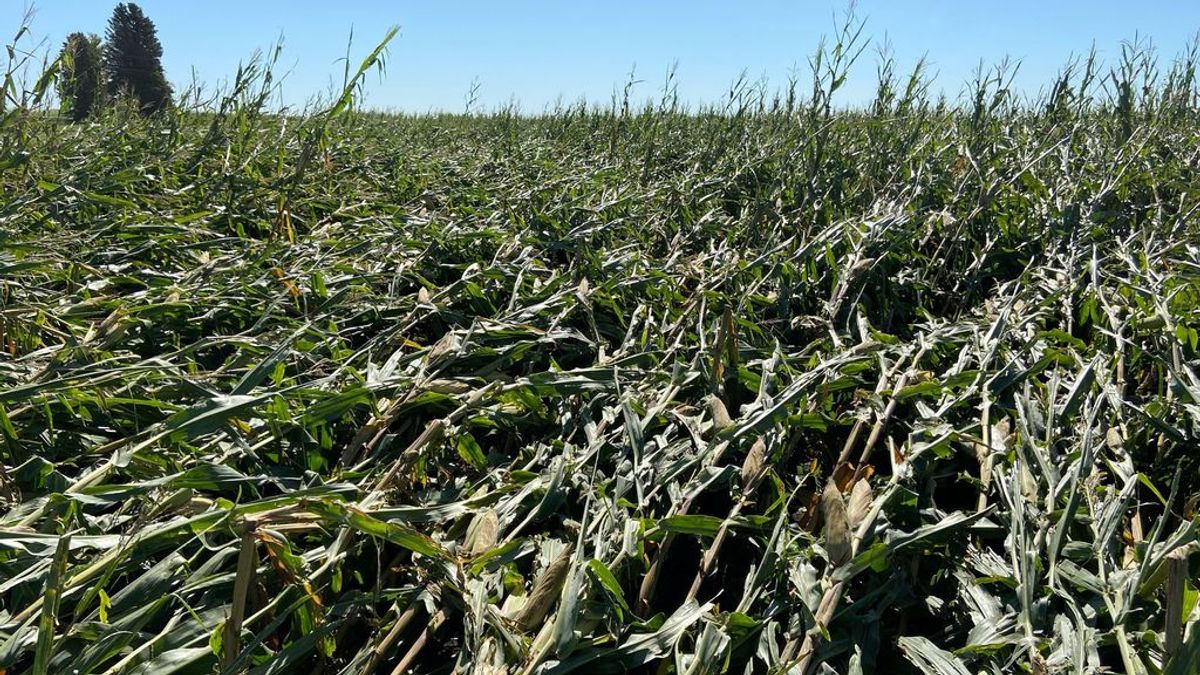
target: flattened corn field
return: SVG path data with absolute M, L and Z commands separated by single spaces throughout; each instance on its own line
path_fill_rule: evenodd
M 743 83 L 718 105 L 685 113 L 668 96 L 648 106 L 562 107 L 543 115 L 393 116 L 355 112 L 348 97 L 299 117 L 268 113 L 266 71 L 248 68 L 209 113 L 177 111 L 146 120 L 119 109 L 83 125 L 6 103 L 0 135 L 0 436 L 0 673 L 595 673 L 1197 673 L 1200 649 L 1197 621 L 1200 272 L 1200 113 L 1194 56 L 1158 65 L 1131 50 L 1111 67 L 1082 60 L 1036 97 L 1009 95 L 1002 71 L 984 75 L 954 102 L 928 95 L 924 76 L 895 76 L 885 61 L 875 102 L 851 112 L 830 105 L 844 61 L 832 52 L 811 92 L 774 97 Z

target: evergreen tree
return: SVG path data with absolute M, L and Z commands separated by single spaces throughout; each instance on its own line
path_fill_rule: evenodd
M 107 28 L 104 60 L 107 92 L 113 97 L 128 96 L 135 98 L 142 113 L 158 112 L 171 104 L 171 88 L 165 77 L 161 63 L 162 47 L 157 37 L 154 24 L 135 3 L 120 3 L 115 7 Z
M 58 84 L 58 90 L 64 112 L 74 121 L 80 121 L 99 111 L 101 88 L 101 60 L 100 41 L 98 36 L 76 32 L 69 35 L 63 45 L 61 54 L 62 68 Z

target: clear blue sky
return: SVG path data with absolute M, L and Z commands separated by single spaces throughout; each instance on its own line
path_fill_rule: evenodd
M 352 27 L 356 62 L 395 24 L 402 30 L 391 46 L 387 78 L 369 80 L 367 106 L 412 111 L 461 110 L 472 81 L 479 81 L 480 105 L 490 107 L 517 99 L 525 112 L 538 112 L 558 97 L 605 102 L 636 65 L 638 101 L 656 97 L 668 67 L 677 61 L 680 98 L 690 101 L 718 101 L 741 71 L 782 86 L 795 67 L 805 76 L 807 60 L 822 35 L 833 33 L 834 17 L 846 4 L 835 0 L 642 0 L 513 0 L 465 1 L 431 0 L 143 0 L 139 3 L 158 28 L 168 77 L 180 88 L 193 78 L 217 86 L 256 50 L 285 37 L 283 102 L 296 106 L 340 79 L 342 57 Z M 888 39 L 903 70 L 927 54 L 940 89 L 956 96 L 981 59 L 988 65 L 1010 55 L 1023 63 L 1016 85 L 1030 93 L 1047 83 L 1070 55 L 1087 51 L 1094 42 L 1103 58 L 1115 58 L 1122 40 L 1148 36 L 1165 61 L 1180 51 L 1200 27 L 1200 0 L 1141 2 L 1130 0 L 863 0 L 857 4 L 873 43 L 851 76 L 841 102 L 852 104 L 868 100 L 874 83 L 875 46 Z M 43 0 L 34 3 L 33 35 L 56 48 L 68 32 L 79 30 L 102 33 L 114 2 L 101 0 Z M 20 23 L 24 0 L 0 0 L 0 27 L 6 40 Z

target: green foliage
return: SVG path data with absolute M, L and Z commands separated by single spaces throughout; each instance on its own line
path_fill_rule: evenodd
M 101 73 L 101 50 L 99 37 L 76 32 L 68 36 L 63 46 L 60 57 L 61 66 L 58 82 L 58 92 L 65 113 L 74 121 L 79 122 L 98 112 L 102 102 Z
M 381 64 L 382 48 L 348 69 L 344 90 L 301 114 L 268 111 L 275 52 L 245 65 L 211 108 L 143 117 L 119 109 L 88 126 L 30 114 L 6 116 L 0 146 L 15 161 L 0 168 L 0 499 L 0 667 L 12 672 L 627 672 L 1193 672 L 1196 654 L 1200 408 L 1196 330 L 1200 330 L 1200 191 L 1192 148 L 1200 147 L 1198 90 L 1188 55 L 1150 81 L 1134 48 L 1109 76 L 1094 58 L 1067 69 L 1042 101 L 1009 95 L 1010 68 L 982 69 L 959 106 L 929 98 L 922 68 L 898 78 L 885 54 L 877 102 L 862 111 L 837 110 L 829 100 L 858 51 L 859 27 L 850 21 L 829 53 L 812 59 L 820 90 L 808 97 L 739 83 L 722 104 L 684 111 L 668 90 L 655 105 L 566 106 L 529 118 L 508 108 L 469 116 L 371 114 L 354 109 L 361 76 Z
M 118 3 L 114 9 L 107 26 L 103 55 L 106 91 L 111 98 L 129 98 L 135 101 L 139 110 L 145 114 L 158 113 L 171 105 L 172 88 L 166 79 L 161 63 L 162 47 L 157 37 L 155 25 L 135 3 Z

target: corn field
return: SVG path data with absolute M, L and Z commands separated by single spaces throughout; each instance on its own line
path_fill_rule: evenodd
M 1034 96 L 1010 91 L 1011 65 L 982 70 L 957 99 L 936 95 L 923 65 L 905 73 L 881 56 L 875 100 L 851 109 L 833 102 L 863 44 L 853 25 L 812 57 L 812 90 L 735 82 L 725 100 L 687 109 L 667 86 L 646 105 L 619 94 L 610 105 L 563 105 L 535 116 L 507 108 L 467 115 L 388 115 L 360 110 L 361 83 L 385 62 L 382 44 L 327 102 L 288 116 L 272 111 L 273 55 L 248 63 L 223 91 L 152 118 L 117 108 L 90 122 L 69 125 L 47 103 L 48 78 L 5 77 L 0 136 L 0 673 L 873 673 L 1196 673 L 1200 667 L 1200 520 L 1200 220 L 1200 49 L 1168 59 L 1131 44 L 1107 61 L 1085 55 Z

